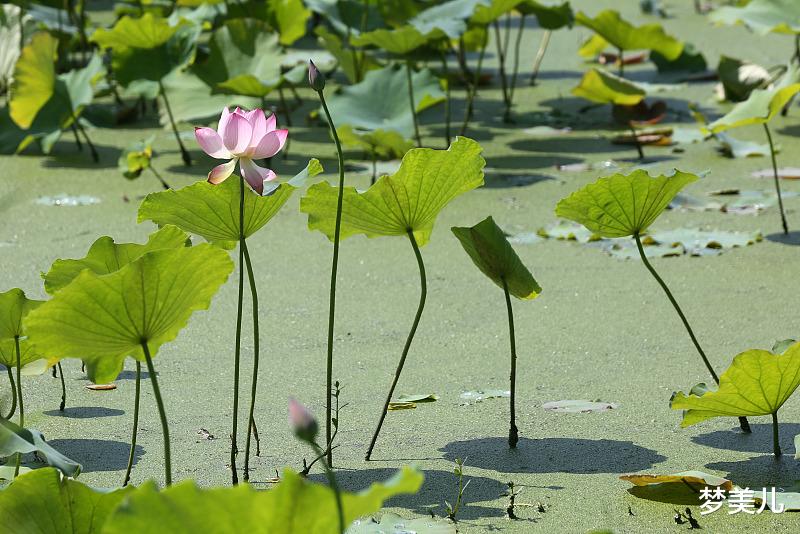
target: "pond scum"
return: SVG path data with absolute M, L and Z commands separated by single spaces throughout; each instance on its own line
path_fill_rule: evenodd
M 42 272 L 43 288 L 13 288 L 0 293 L 0 358 L 9 401 L 0 407 L 0 533 L 216 532 L 297 533 L 457 532 L 469 489 L 468 458 L 457 458 L 452 481 L 456 491 L 444 514 L 406 520 L 387 512 L 372 519 L 390 497 L 418 492 L 424 483 L 424 474 L 411 466 L 357 494 L 344 491 L 337 481 L 336 460 L 341 384 L 334 380 L 338 283 L 349 274 L 339 269 L 340 244 L 351 236 L 395 237 L 397 252 L 414 257 L 419 276 L 418 304 L 385 395 L 374 407 L 375 431 L 363 448 L 366 461 L 387 444 L 380 440 L 388 412 L 436 401 L 436 395 L 394 396 L 406 362 L 425 352 L 413 340 L 425 316 L 428 287 L 424 252 L 439 214 L 454 200 L 484 185 L 485 151 L 470 135 L 484 85 L 500 83 L 503 122 L 515 122 L 514 100 L 519 84 L 535 84 L 553 32 L 583 31 L 588 36 L 579 53 L 602 64 L 588 69 L 572 92 L 591 106 L 608 106 L 621 134 L 613 140 L 634 146 L 642 163 L 650 146 L 680 142 L 676 131 L 655 126 L 667 113 L 666 104 L 647 98 L 676 87 L 627 79 L 626 66 L 647 61 L 685 81 L 710 76 L 701 51 L 669 34 L 658 22 L 635 26 L 613 9 L 589 15 L 565 2 L 525 0 L 327 0 L 123 1 L 115 4 L 107 25 L 96 22 L 89 1 L 3 3 L 0 15 L 0 88 L 7 98 L 0 110 L 0 150 L 12 154 L 39 148 L 46 156 L 65 132 L 97 163 L 100 157 L 92 139 L 93 105 L 111 102 L 116 124 L 138 120 L 154 102 L 164 127 L 171 129 L 184 165 L 191 165 L 190 149 L 198 148 L 220 162 L 191 185 L 175 190 L 159 168 L 155 136 L 132 144 L 119 158 L 119 170 L 129 180 L 149 176 L 157 190 L 140 200 L 137 220 L 154 228 L 145 243 L 119 243 L 109 236 L 97 237 L 82 258 L 58 259 Z M 554 215 L 577 224 L 566 237 L 588 243 L 612 239 L 616 250 L 639 259 L 656 283 L 638 290 L 667 296 L 712 381 L 673 393 L 669 408 L 681 411 L 683 428 L 717 416 L 737 420 L 742 433 L 750 433 L 749 417 L 771 416 L 775 460 L 782 455 L 778 413 L 800 384 L 800 344 L 788 338 L 769 350 L 743 350 L 724 371 L 713 368 L 686 314 L 650 258 L 690 248 L 689 240 L 661 241 L 647 230 L 699 175 L 679 170 L 657 175 L 642 167 L 602 176 L 558 202 Z M 309 230 L 321 232 L 332 244 L 325 351 L 318 358 L 326 376 L 314 376 L 326 408 L 319 422 L 303 403 L 287 395 L 288 423 L 296 438 L 314 454 L 299 473 L 287 467 L 264 492 L 250 485 L 251 456 L 269 448 L 272 426 L 257 428 L 259 362 L 279 356 L 260 346 L 259 276 L 248 247 L 295 193 Z M 229 457 L 230 487 L 201 488 L 190 479 L 174 483 L 169 419 L 184 417 L 164 400 L 157 368 L 161 348 L 175 339 L 189 321 L 227 321 L 212 309 L 213 298 L 236 270 L 237 318 L 229 324 L 233 367 Z M 70 401 L 61 363 L 76 358 L 97 388 L 114 383 L 129 357 L 136 364 L 129 461 L 118 488 L 101 490 L 80 483 L 81 465 L 57 451 L 26 419 L 27 377 L 49 371 L 61 379 L 61 412 Z M 769 157 L 782 233 L 790 231 L 770 121 L 787 112 L 800 89 L 800 46 L 784 65 L 766 69 L 727 57 L 719 62 L 720 98 L 735 103 L 710 122 L 693 106 L 697 140 L 714 139 L 735 156 L 759 150 Z M 537 298 L 544 289 L 511 245 L 518 242 L 487 212 L 451 229 L 470 261 L 503 292 L 508 324 L 509 391 L 473 392 L 472 399 L 508 398 L 508 448 L 520 446 L 517 406 L 517 359 L 514 306 Z M 697 13 L 716 25 L 743 25 L 758 34 L 774 33 L 800 43 L 800 1 L 751 0 L 715 8 L 695 1 Z M 291 150 L 293 112 L 309 97 L 318 108 L 309 119 L 329 132 L 337 156 L 336 181 L 322 181 L 319 154 L 304 154 L 305 169 L 289 180 L 269 168 Z M 163 478 L 132 486 L 142 388 L 151 388 L 163 443 Z M 696 470 L 678 473 L 623 475 L 636 486 L 682 484 L 707 501 L 731 499 L 746 491 L 729 480 Z M 344 147 L 360 150 L 373 171 L 369 188 L 359 191 L 348 182 Z M 545 31 L 529 79 L 521 80 L 522 34 L 531 21 Z M 783 491 L 769 495 L 751 495 L 752 506 L 777 512 L 800 509 L 800 493 Z M 546 405 L 552 411 L 582 412 L 614 410 L 618 405 L 593 401 L 566 401 Z M 767 148 L 735 140 L 727 131 L 756 124 L 764 132 Z M 421 137 L 421 116 L 440 120 L 441 139 Z M 514 483 L 508 482 L 508 520 L 522 516 Z M 196 126 L 193 140 L 177 130 L 180 123 L 197 123 L 217 116 L 216 127 Z M 676 510 L 675 524 L 698 528 L 697 513 Z M 92 197 L 44 199 L 43 204 L 92 203 Z M 693 250 L 727 248 L 724 234 Z M 378 172 L 379 162 L 402 159 L 392 173 Z M 303 39 L 323 48 L 298 52 L 290 48 Z M 493 77 L 485 68 L 489 48 L 499 67 Z M 640 3 L 650 14 L 666 9 L 656 1 Z M 315 466 L 325 475 L 318 483 L 305 479 Z M 453 89 L 463 91 L 464 102 L 456 106 Z M 265 105 L 267 95 L 279 102 L 272 110 Z M 468 289 L 476 279 L 454 281 Z

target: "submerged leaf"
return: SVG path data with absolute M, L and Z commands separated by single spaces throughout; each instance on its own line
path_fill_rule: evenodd
M 729 416 L 755 416 L 775 414 L 800 384 L 800 344 L 794 344 L 782 353 L 777 355 L 767 351 L 758 349 L 749 350 L 736 356 L 731 365 L 721 376 L 718 390 L 699 395 L 691 391 L 688 396 L 682 392 L 674 393 L 671 402 L 671 408 L 677 410 L 685 410 L 681 426 L 686 427 L 714 417 Z
M 541 288 L 509 243 L 504 233 L 490 216 L 481 222 L 471 227 L 451 227 L 452 231 L 474 263 L 487 277 L 500 287 L 506 289 L 512 295 L 520 299 L 534 299 L 542 292 Z
M 341 224 L 341 239 L 362 233 L 368 237 L 404 235 L 411 231 L 421 247 L 428 241 L 437 215 L 454 198 L 483 184 L 483 169 L 485 162 L 481 155 L 482 150 L 478 142 L 458 136 L 447 150 L 413 149 L 405 155 L 398 171 L 393 176 L 383 176 L 365 192 L 361 193 L 351 187 L 345 188 Z M 333 241 L 334 237 L 338 189 L 324 181 L 310 187 L 300 203 L 301 212 L 308 214 L 308 225 L 310 229 L 320 231 Z
M 544 403 L 541 407 L 545 410 L 560 413 L 581 413 L 604 412 L 618 408 L 619 404 L 606 402 L 583 400 L 562 400 Z
M 157 250 L 146 254 L 111 274 L 101 275 L 85 270 L 74 280 L 28 316 L 25 323 L 31 337 L 42 351 L 60 358 L 77 358 L 86 362 L 89 378 L 96 383 L 112 382 L 122 369 L 125 357 L 130 356 L 140 361 L 145 361 L 141 345 L 146 342 L 152 356 L 156 356 L 159 347 L 175 338 L 195 311 L 207 309 L 213 296 L 234 268 L 226 252 L 208 243 L 193 247 Z
M 45 457 L 48 464 L 56 468 L 67 477 L 75 478 L 80 474 L 82 467 L 53 448 L 46 442 L 42 433 L 37 430 L 25 429 L 10 421 L 0 418 L 0 457 L 7 457 L 16 454 L 38 453 Z M 5 525 L 6 516 L 2 513 L 3 520 Z M 0 496 L 4 495 L 5 491 L 0 491 Z
M 602 178 L 573 193 L 559 202 L 556 208 L 556 215 L 580 223 L 593 232 L 604 237 L 625 237 L 643 233 L 669 204 L 677 193 L 688 184 L 695 181 L 699 178 L 693 174 L 676 171 L 671 176 L 661 175 L 652 178 L 645 170 L 634 170 L 629 175 L 617 174 Z

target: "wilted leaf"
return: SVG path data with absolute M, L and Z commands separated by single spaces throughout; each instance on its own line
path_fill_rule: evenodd
M 537 234 L 544 238 L 552 238 L 560 240 L 576 241 L 580 243 L 586 243 L 601 240 L 601 236 L 589 230 L 584 226 L 575 222 L 562 220 L 548 225 L 538 230 Z
M 94 391 L 109 391 L 116 390 L 117 386 L 114 384 L 88 384 L 84 386 L 87 390 Z
M 727 491 L 731 491 L 734 487 L 734 483 L 725 478 L 699 471 L 686 471 L 673 474 L 646 474 L 642 473 L 621 475 L 620 479 L 630 482 L 636 486 L 644 486 L 652 484 L 675 483 L 683 483 L 694 484 L 700 486 L 707 486 L 720 487 Z
M 575 17 L 576 23 L 591 29 L 613 46 L 622 50 L 650 50 L 658 52 L 668 60 L 674 60 L 679 57 L 683 49 L 683 43 L 666 33 L 660 24 L 647 24 L 637 27 L 624 20 L 616 10 L 604 10 L 592 19 L 582 12 L 578 12 Z
M 604 412 L 618 408 L 619 404 L 606 402 L 583 400 L 563 400 L 544 403 L 541 407 L 545 410 L 560 413 L 581 413 Z
M 18 453 L 23 454 L 36 452 L 44 456 L 48 464 L 57 469 L 66 476 L 74 478 L 78 476 L 82 469 L 81 465 L 71 460 L 57 451 L 46 442 L 42 433 L 36 430 L 25 429 L 10 421 L 0 418 L 0 457 L 7 457 Z M 0 503 L 5 492 L 0 491 Z M 6 515 L 2 514 L 3 519 L 5 525 Z

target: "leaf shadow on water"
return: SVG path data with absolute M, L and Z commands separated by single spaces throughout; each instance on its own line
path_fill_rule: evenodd
M 59 410 L 50 410 L 42 412 L 46 415 L 56 417 L 60 417 L 74 419 L 89 419 L 105 417 L 123 416 L 126 412 L 122 410 L 97 406 L 81 406 L 79 407 L 67 407 L 63 412 Z
M 121 471 L 126 469 L 130 451 L 130 443 L 110 440 L 75 438 L 77 439 L 60 439 L 48 440 L 48 444 L 64 455 L 82 465 L 82 472 L 98 472 Z M 137 444 L 134 453 L 134 466 L 145 453 L 143 446 Z
M 507 174 L 490 172 L 485 175 L 483 188 L 494 189 L 523 187 L 533 185 L 540 182 L 554 180 L 552 176 L 540 174 Z
M 782 232 L 778 232 L 766 235 L 765 237 L 768 241 L 785 245 L 794 246 L 800 246 L 800 231 L 790 231 L 787 235 Z
M 554 137 L 533 137 L 512 141 L 508 146 L 518 151 L 550 154 L 557 153 L 576 154 L 580 155 L 585 154 L 630 151 L 633 147 L 611 143 L 608 139 L 599 137 L 583 136 L 576 134 L 568 134 Z M 627 131 L 620 129 L 621 134 Z
M 700 504 L 699 494 L 685 484 L 681 483 L 664 483 L 660 484 L 653 484 L 645 486 L 634 486 L 627 489 L 628 493 L 637 498 L 651 501 L 684 506 L 696 506 Z
M 746 460 L 715 462 L 706 464 L 706 468 L 726 472 L 725 477 L 741 487 L 748 487 L 758 494 L 763 487 L 787 488 L 793 486 L 800 477 L 800 466 L 791 454 L 784 453 L 781 457 L 775 458 L 770 452 L 759 456 L 752 457 Z
M 691 438 L 692 442 L 709 447 L 744 452 L 771 453 L 773 446 L 772 425 L 764 423 L 753 424 L 752 419 L 750 423 L 752 433 L 744 434 L 737 428 L 731 427 L 731 430 L 719 430 L 697 435 Z M 784 454 L 794 451 L 794 436 L 800 433 L 800 423 L 779 423 L 780 439 L 780 444 Z
M 626 473 L 652 468 L 655 464 L 665 461 L 667 458 L 653 450 L 625 441 L 602 439 L 595 440 L 578 438 L 547 438 L 539 439 L 521 438 L 516 449 L 509 449 L 506 437 L 494 437 L 452 442 L 440 449 L 446 459 L 453 461 L 457 458 L 468 458 L 471 465 L 484 469 L 493 470 L 505 473 L 570 473 L 581 474 L 604 473 Z
M 117 380 L 135 380 L 136 376 L 136 372 L 132 370 L 124 370 L 118 375 Z M 149 372 L 142 369 L 141 374 L 141 379 L 145 380 L 149 379 Z M 161 375 L 156 371 L 156 377 L 159 377 Z

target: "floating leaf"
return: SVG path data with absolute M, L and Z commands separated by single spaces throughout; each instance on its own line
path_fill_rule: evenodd
M 86 390 L 95 391 L 109 391 L 116 390 L 117 386 L 114 384 L 88 384 L 84 386 Z
M 216 185 L 202 180 L 178 190 L 169 190 L 148 194 L 140 206 L 138 214 L 138 222 L 150 220 L 159 225 L 173 224 L 188 233 L 199 235 L 208 241 L 228 244 L 238 241 L 240 234 L 239 222 L 240 180 L 236 175 Z M 245 221 L 244 236 L 249 237 L 267 224 L 287 201 L 297 187 L 290 182 L 279 185 L 270 195 L 260 196 L 248 190 L 245 191 Z M 299 182 L 322 172 L 322 168 L 317 159 L 312 159 L 304 170 L 293 179 L 299 188 Z
M 341 224 L 341 239 L 357 234 L 363 234 L 368 237 L 402 235 L 412 232 L 421 247 L 428 241 L 437 215 L 454 198 L 483 184 L 483 169 L 485 162 L 481 155 L 482 149 L 476 141 L 458 136 L 447 150 L 413 149 L 405 155 L 398 171 L 393 176 L 383 176 L 365 192 L 361 193 L 351 187 L 345 188 Z M 337 202 L 337 189 L 326 182 L 320 182 L 310 187 L 300 203 L 300 211 L 307 214 L 309 229 L 320 231 L 333 241 Z
M 800 168 L 792 167 L 787 168 L 781 168 L 777 169 L 778 178 L 789 180 L 800 180 Z M 752 172 L 751 175 L 756 178 L 765 178 L 774 179 L 774 173 L 773 169 L 766 169 Z
M 671 408 L 677 410 L 685 410 L 681 426 L 686 427 L 714 417 L 729 416 L 755 416 L 775 414 L 800 384 L 800 344 L 794 344 L 779 355 L 764 350 L 756 349 L 749 350 L 736 356 L 731 365 L 721 376 L 718 390 L 699 395 L 692 392 L 688 395 L 680 391 L 672 395 Z
M 632 106 L 641 102 L 646 95 L 646 91 L 636 84 L 599 68 L 593 68 L 586 72 L 577 86 L 571 90 L 573 95 L 598 103 Z
M 545 410 L 560 413 L 581 413 L 604 412 L 618 408 L 619 404 L 606 402 L 583 400 L 562 400 L 544 403 L 541 407 Z
M 410 402 L 395 401 L 391 401 L 388 406 L 386 410 L 393 411 L 412 409 L 416 409 L 416 403 Z
M 494 390 L 488 389 L 486 390 L 467 391 L 460 394 L 460 399 L 462 400 L 462 404 L 467 405 L 471 403 L 477 403 L 488 399 L 503 398 L 510 398 L 510 390 Z
M 41 305 L 44 301 L 28 299 L 23 291 L 19 288 L 15 288 L 0 294 L 0 340 L 5 339 L 11 339 L 24 336 L 23 319 L 32 311 Z
M 604 237 L 624 237 L 643 233 L 669 204 L 676 194 L 688 184 L 695 181 L 699 178 L 693 174 L 676 171 L 671 176 L 661 175 L 652 178 L 645 170 L 638 169 L 627 175 L 617 174 L 602 178 L 573 193 L 559 202 L 556 208 L 556 215 L 580 223 L 593 232 Z
M 407 394 L 399 396 L 397 400 L 401 402 L 421 403 L 434 402 L 439 399 L 438 395 L 434 394 Z
M 153 358 L 161 345 L 175 338 L 195 311 L 207 309 L 213 296 L 234 268 L 226 252 L 209 244 L 202 244 L 194 247 L 158 250 L 145 254 L 111 274 L 97 275 L 87 269 L 26 318 L 26 327 L 41 351 L 62 358 L 78 358 L 86 362 L 89 378 L 96 383 L 112 382 L 122 369 L 125 357 L 130 356 L 145 362 L 141 344 L 146 341 Z
M 82 466 L 57 451 L 46 442 L 42 433 L 36 430 L 25 429 L 10 421 L 0 418 L 0 457 L 8 457 L 18 453 L 23 454 L 36 452 L 44 456 L 48 464 L 57 469 L 66 476 L 74 478 L 80 474 Z M 4 525 L 6 520 L 6 515 L 2 514 Z M 0 494 L 0 500 L 5 493 L 3 490 Z
M 362 519 L 355 521 L 347 530 L 345 534 L 456 534 L 457 530 L 453 522 L 445 519 L 426 518 L 405 519 L 393 513 L 386 512 L 382 514 L 380 522 L 377 522 L 372 519 Z
M 478 268 L 482 272 L 497 285 L 519 299 L 534 299 L 542 292 L 541 288 L 509 243 L 505 235 L 490 216 L 481 222 L 471 227 L 451 227 L 452 231 L 461 243 L 464 249 Z
M 186 233 L 171 225 L 167 225 L 149 236 L 146 244 L 129 243 L 115 243 L 112 237 L 105 236 L 98 238 L 91 246 L 85 257 L 78 259 L 57 259 L 52 265 L 49 271 L 43 275 L 45 290 L 48 294 L 53 294 L 67 285 L 86 268 L 97 275 L 103 275 L 116 271 L 147 253 L 156 250 L 177 248 L 184 246 L 188 237 Z
M 694 484 L 700 486 L 707 486 L 720 487 L 726 491 L 731 491 L 734 487 L 733 482 L 725 478 L 699 471 L 686 471 L 672 474 L 647 474 L 641 473 L 621 475 L 620 479 L 630 482 L 636 486 L 644 486 L 653 484 L 674 483 L 683 483 Z
M 800 33 L 800 6 L 795 0 L 752 0 L 741 7 L 727 6 L 721 6 L 713 10 L 710 15 L 710 19 L 717 24 L 725 24 L 730 25 L 743 24 L 756 33 L 763 35 L 772 32 L 794 34 Z
M 625 50 L 649 50 L 658 52 L 668 60 L 676 60 L 680 55 L 684 46 L 681 42 L 666 33 L 660 24 L 647 24 L 636 27 L 624 20 L 616 10 L 604 10 L 592 19 L 582 12 L 578 12 L 575 17 L 576 23 L 589 28 L 598 34 L 606 41 L 618 49 Z

